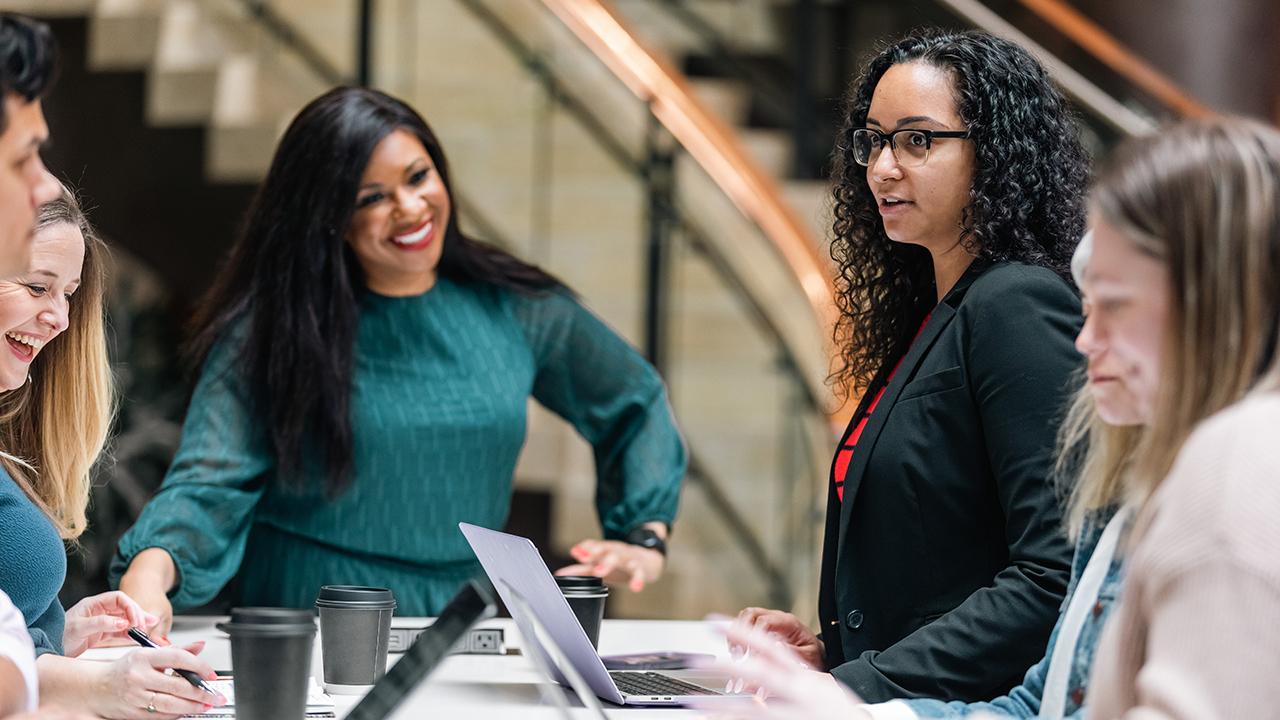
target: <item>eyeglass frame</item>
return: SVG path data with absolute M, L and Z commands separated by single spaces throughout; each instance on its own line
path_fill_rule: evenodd
M 966 139 L 970 138 L 970 130 L 958 131 L 938 131 L 921 128 L 902 128 L 886 133 L 874 128 L 866 127 L 853 129 L 852 134 L 855 138 L 858 132 L 871 132 L 882 139 L 881 153 L 885 146 L 882 142 L 887 141 L 888 148 L 894 152 L 894 158 L 897 163 L 906 167 L 918 167 L 926 165 L 934 137 Z M 917 165 L 910 165 L 903 163 L 897 152 L 894 136 L 906 132 L 918 133 L 926 137 L 925 158 Z M 856 151 L 853 154 L 855 162 L 864 167 L 869 167 L 878 159 L 878 155 L 874 161 L 869 154 L 867 162 L 859 162 Z M 856 140 L 855 141 L 852 147 L 856 147 Z

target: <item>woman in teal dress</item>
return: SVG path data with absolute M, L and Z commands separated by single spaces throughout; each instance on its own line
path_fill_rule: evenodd
M 658 375 L 625 341 L 581 305 L 569 290 L 545 272 L 460 232 L 442 148 L 425 122 L 408 105 L 376 91 L 341 87 L 311 102 L 288 128 L 248 215 L 246 226 L 197 318 L 194 354 L 203 367 L 191 401 L 179 451 L 158 494 L 121 541 L 111 572 L 121 589 L 162 619 L 156 631 L 165 634 L 172 611 L 204 604 L 239 572 L 241 603 L 311 608 L 320 585 L 339 583 L 390 587 L 404 615 L 435 615 L 479 566 L 458 528 L 459 521 L 501 529 L 508 513 L 513 471 L 525 434 L 527 398 L 531 396 L 570 422 L 593 445 L 598 479 L 596 503 L 605 540 L 587 540 L 572 550 L 582 569 L 637 587 L 661 574 L 663 541 L 675 515 L 687 458 Z

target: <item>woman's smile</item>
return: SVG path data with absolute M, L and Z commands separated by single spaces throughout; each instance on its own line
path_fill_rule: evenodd
M 4 334 L 13 354 L 21 361 L 29 363 L 42 348 L 47 340 L 36 336 L 15 331 L 9 331 Z
M 426 248 L 434 238 L 434 223 L 432 218 L 427 218 L 417 225 L 402 233 L 393 235 L 391 239 L 401 250 L 414 251 Z

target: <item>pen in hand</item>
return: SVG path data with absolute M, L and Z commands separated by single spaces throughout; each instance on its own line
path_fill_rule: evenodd
M 194 672 L 183 669 L 174 668 L 173 671 L 181 676 L 194 686 L 202 689 L 211 694 L 217 694 L 217 692 Z M 160 648 L 157 644 L 149 638 L 147 634 L 137 627 L 130 627 L 127 631 L 128 636 L 140 645 L 149 648 Z

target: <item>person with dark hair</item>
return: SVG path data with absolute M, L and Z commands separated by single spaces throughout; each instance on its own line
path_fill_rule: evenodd
M 425 121 L 407 105 L 378 91 L 340 87 L 303 108 L 286 132 L 249 212 L 247 223 L 197 318 L 194 357 L 203 367 L 185 424 L 182 444 L 159 493 L 120 543 L 111 578 L 145 608 L 163 617 L 157 631 L 164 635 L 173 609 L 204 604 L 239 571 L 242 603 L 310 608 L 323 584 L 373 585 L 393 589 L 400 613 L 433 616 L 480 567 L 457 526 L 460 521 L 500 529 L 508 512 L 514 467 L 525 433 L 527 399 L 531 396 L 570 422 L 594 446 L 598 479 L 597 506 L 606 541 L 586 541 L 572 550 L 583 569 L 638 589 L 662 572 L 664 539 L 676 512 L 687 458 L 658 375 L 624 340 L 583 307 L 564 285 L 540 269 L 461 233 L 443 150 Z
M 845 121 L 836 146 L 834 259 L 839 263 L 837 340 L 845 362 L 835 376 L 847 393 L 864 393 L 833 460 L 819 594 L 820 636 L 786 612 L 748 607 L 736 620 L 735 637 L 755 631 L 776 633 L 811 667 L 825 670 L 868 702 L 917 697 L 970 701 L 992 698 L 1011 689 L 1044 649 L 1066 591 L 1072 555 L 1052 481 L 1056 430 L 1082 361 L 1072 343 L 1081 325 L 1080 302 L 1067 279 L 1072 251 L 1085 230 L 1088 165 L 1069 107 L 1039 63 L 1015 43 L 978 32 L 914 35 L 888 47 L 872 60 L 846 100 Z
M 49 27 L 43 23 L 21 15 L 0 12 L 0 278 L 10 277 L 25 270 L 32 236 L 32 229 L 37 208 L 59 196 L 60 186 L 44 167 L 38 151 L 48 138 L 48 129 L 42 112 L 41 99 L 52 86 L 56 73 L 56 50 Z

